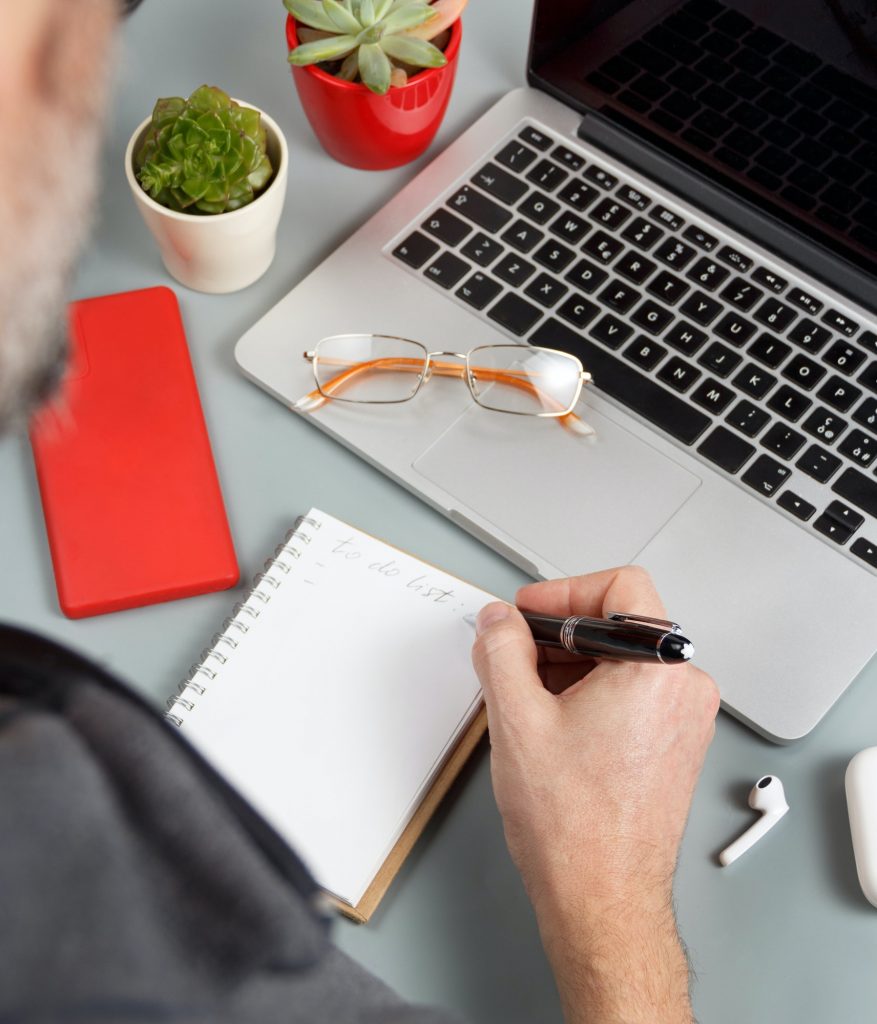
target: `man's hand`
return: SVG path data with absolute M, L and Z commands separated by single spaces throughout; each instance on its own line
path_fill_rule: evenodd
M 473 660 L 484 690 L 490 729 L 493 784 L 511 853 L 519 868 L 536 911 L 544 943 L 557 978 L 568 1021 L 690 1022 L 687 964 L 676 934 L 672 905 L 672 878 L 695 783 L 713 733 L 720 698 L 712 679 L 695 667 L 588 661 L 560 651 L 536 648 L 523 617 L 512 606 L 496 603 L 480 612 Z M 610 609 L 664 618 L 668 617 L 647 573 L 634 566 L 576 578 L 529 585 L 518 591 L 517 606 L 527 611 L 562 617 L 571 615 L 604 616 Z

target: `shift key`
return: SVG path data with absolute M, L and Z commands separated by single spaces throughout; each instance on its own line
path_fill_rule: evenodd
M 594 386 L 614 398 L 658 427 L 687 445 L 692 445 L 711 423 L 710 418 L 606 351 L 601 346 L 554 319 L 548 319 L 528 338 L 532 344 L 562 350 L 578 356 L 587 371 L 592 374 Z
M 497 232 L 511 220 L 512 212 L 468 186 L 463 186 L 448 200 L 448 205 L 463 216 L 490 232 Z
M 831 487 L 833 491 L 872 516 L 877 517 L 877 479 L 871 478 L 852 468 L 847 468 Z

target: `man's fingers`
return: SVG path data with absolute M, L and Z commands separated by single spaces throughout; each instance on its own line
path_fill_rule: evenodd
M 491 724 L 506 717 L 506 709 L 513 708 L 516 716 L 526 715 L 528 706 L 548 700 L 548 695 L 537 672 L 537 652 L 530 630 L 520 613 L 513 606 L 500 602 L 495 602 L 484 607 L 478 615 L 476 626 L 477 635 L 472 651 L 473 664 L 482 686 Z
M 523 610 L 560 617 L 575 615 L 601 617 L 612 610 L 666 619 L 667 613 L 648 573 L 639 566 L 625 566 L 596 573 L 532 584 L 520 588 L 516 596 L 516 603 Z

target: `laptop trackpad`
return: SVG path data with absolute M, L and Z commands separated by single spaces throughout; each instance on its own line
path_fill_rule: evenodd
M 473 407 L 462 415 L 412 464 L 419 473 L 446 491 L 462 514 L 474 513 L 504 534 L 566 573 L 573 574 L 631 562 L 699 485 L 700 479 L 591 406 L 584 414 L 597 431 L 596 440 L 575 436 L 552 419 L 506 415 Z

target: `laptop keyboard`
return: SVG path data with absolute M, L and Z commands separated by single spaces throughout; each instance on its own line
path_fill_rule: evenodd
M 461 182 L 388 245 L 386 254 L 515 338 L 575 353 L 594 377 L 594 387 L 807 528 L 814 530 L 860 564 L 877 569 L 877 325 L 836 297 L 693 208 L 672 200 L 588 146 L 575 149 L 535 124 L 523 123 Z
M 806 211 L 836 230 L 850 235 L 868 249 L 877 251 L 877 91 L 715 0 L 691 0 L 587 75 L 586 81 L 627 111 L 672 133 L 698 152 L 709 154 L 721 165 L 745 177 L 796 209 Z

